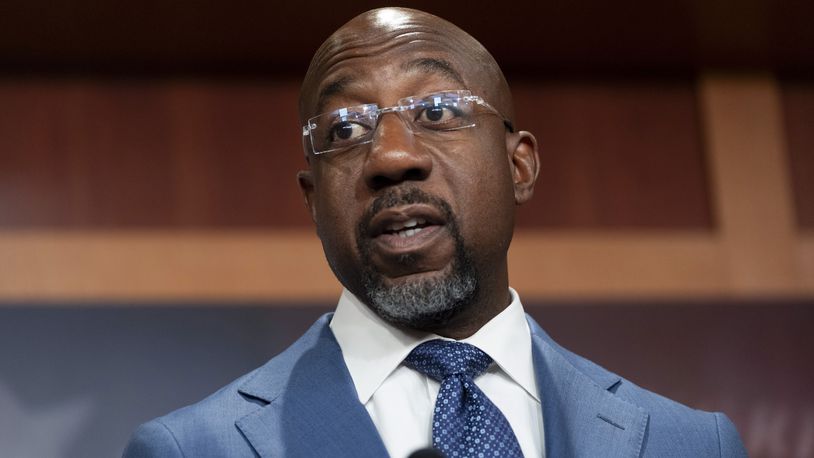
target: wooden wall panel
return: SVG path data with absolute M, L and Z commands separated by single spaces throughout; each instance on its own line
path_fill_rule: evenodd
M 296 112 L 297 82 L 216 82 L 161 80 L 108 81 L 26 81 L 8 80 L 0 84 L 0 228 L 220 228 L 311 227 L 294 179 L 296 171 L 304 166 Z M 640 85 L 601 83 L 522 82 L 516 86 L 518 125 L 535 133 L 540 140 L 543 168 L 537 198 L 521 210 L 520 227 L 588 228 L 710 228 L 711 222 L 692 83 L 651 83 Z
M 799 226 L 808 229 L 814 229 L 814 82 L 781 81 L 780 87 L 782 99 L 784 123 L 789 160 L 790 172 L 796 207 L 796 218 Z
M 279 83 L 184 86 L 173 94 L 173 110 L 180 135 L 174 147 L 180 159 L 177 173 L 183 192 L 179 197 L 179 214 L 174 226 L 243 227 L 269 227 L 310 226 L 310 221 L 296 183 L 296 172 L 306 166 L 301 143 L 301 130 L 297 113 L 298 81 Z
M 70 91 L 52 87 L 47 84 L 29 84 L 3 83 L 0 87 L 0 223 L 3 227 L 26 225 L 49 225 L 71 220 L 73 212 L 73 193 L 69 191 L 74 180 L 73 162 L 75 156 L 65 146 L 65 141 L 72 129 L 70 123 L 75 119 L 69 112 L 73 102 Z
M 296 112 L 296 83 L 229 83 L 177 82 L 169 81 L 0 81 L 0 226 L 7 228 L 44 227 L 86 228 L 300 226 L 310 224 L 293 177 L 304 164 Z
M 521 210 L 520 225 L 565 228 L 657 228 L 662 229 L 711 228 L 712 222 L 695 88 L 691 81 L 665 82 L 637 82 L 604 82 L 559 82 L 514 84 L 513 89 L 519 128 L 531 131 L 539 140 L 542 168 L 535 199 Z
M 95 299 L 333 298 L 338 287 L 300 201 L 293 175 L 302 165 L 298 123 L 294 117 L 296 82 L 167 80 L 109 81 L 5 81 L 0 91 L 0 298 Z M 536 201 L 524 208 L 510 255 L 512 284 L 534 297 L 811 296 L 814 267 L 811 232 L 795 230 L 785 147 L 781 97 L 773 77 L 763 74 L 749 76 L 701 75 L 697 96 L 688 83 L 530 82 L 515 84 L 519 126 L 535 131 L 542 144 L 544 169 Z M 706 153 L 698 146 L 701 129 Z
M 743 75 L 707 74 L 702 77 L 700 86 L 705 125 L 708 133 L 707 148 L 715 192 L 715 208 L 720 220 L 717 232 L 727 253 L 728 270 L 732 285 L 739 290 L 756 294 L 776 294 L 797 289 L 803 285 L 799 267 L 794 258 L 797 243 L 794 225 L 793 206 L 783 136 L 781 103 L 776 81 L 769 75 Z

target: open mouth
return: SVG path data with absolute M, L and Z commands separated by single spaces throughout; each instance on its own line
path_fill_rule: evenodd
M 431 205 L 423 204 L 410 204 L 402 206 L 394 207 L 385 209 L 376 214 L 371 220 L 368 227 L 368 232 L 371 238 L 389 237 L 407 238 L 416 236 L 434 227 L 440 228 L 446 224 L 446 219 L 443 212 Z
M 384 229 L 383 234 L 387 234 L 396 235 L 403 238 L 411 237 L 419 233 L 425 228 L 429 226 L 425 218 L 411 218 L 406 221 L 400 222 L 395 222 L 389 225 Z
M 410 204 L 383 209 L 373 217 L 368 226 L 367 234 L 374 243 L 374 251 L 383 256 L 403 255 L 409 253 L 423 252 L 428 255 L 439 242 L 445 239 L 444 235 L 448 233 L 444 229 L 447 223 L 444 211 L 431 204 Z
M 415 192 L 384 201 L 380 206 L 375 203 L 359 228 L 358 241 L 373 268 L 387 277 L 393 278 L 440 271 L 446 268 L 455 254 L 456 246 L 454 232 L 455 222 L 450 206 L 441 200 Z

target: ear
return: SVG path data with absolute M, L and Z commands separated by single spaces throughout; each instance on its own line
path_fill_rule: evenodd
M 314 202 L 315 184 L 312 169 L 299 171 L 297 174 L 298 183 L 304 199 L 305 204 L 311 215 L 312 220 L 316 223 L 316 208 Z
M 539 158 L 536 139 L 530 132 L 524 131 L 507 134 L 507 146 L 514 184 L 514 191 L 516 204 L 519 205 L 529 201 L 533 195 L 534 187 L 539 171 Z

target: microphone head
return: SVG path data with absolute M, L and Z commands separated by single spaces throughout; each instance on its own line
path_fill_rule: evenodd
M 445 458 L 445 455 L 437 449 L 430 447 L 419 449 L 411 453 L 407 458 Z

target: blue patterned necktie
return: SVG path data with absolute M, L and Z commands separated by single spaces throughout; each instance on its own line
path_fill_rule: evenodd
M 432 340 L 418 346 L 404 359 L 404 364 L 440 382 L 440 388 L 435 405 L 433 420 L 433 446 L 449 458 L 523 457 L 515 435 L 504 415 L 499 410 L 475 384 L 473 379 L 486 370 L 492 362 L 491 358 L 478 348 L 469 344 L 442 340 Z

